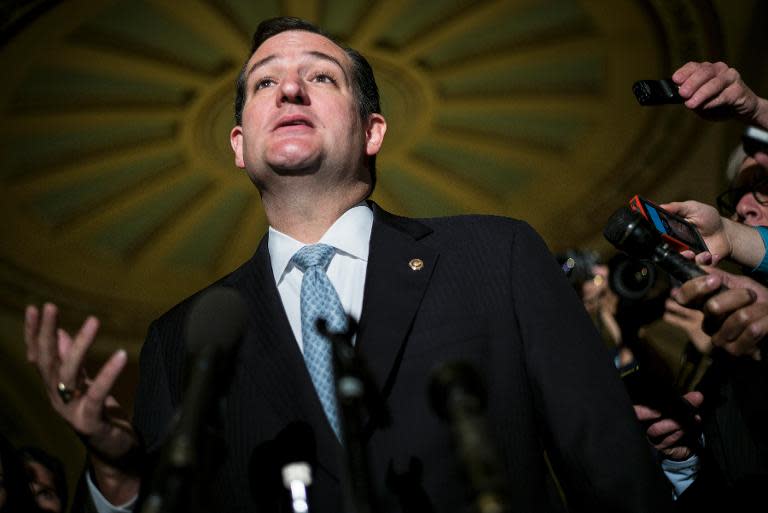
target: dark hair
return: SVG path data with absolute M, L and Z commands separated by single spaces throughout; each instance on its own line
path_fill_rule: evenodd
M 34 462 L 38 463 L 50 471 L 53 476 L 54 485 L 58 496 L 62 506 L 62 511 L 66 511 L 68 496 L 68 492 L 65 469 L 61 461 L 57 458 L 43 450 L 37 447 L 31 446 L 21 447 L 19 451 L 24 462 Z
M 242 122 L 242 113 L 246 97 L 246 86 L 247 64 L 250 58 L 267 39 L 286 31 L 304 31 L 314 33 L 327 38 L 341 48 L 345 52 L 352 62 L 351 79 L 360 118 L 365 122 L 372 113 L 381 113 L 379 93 L 373 70 L 366 58 L 354 49 L 344 46 L 320 28 L 304 20 L 293 17 L 277 17 L 261 21 L 253 36 L 250 54 L 243 65 L 236 81 L 236 93 L 234 109 L 235 123 L 239 126 Z M 372 191 L 376 181 L 375 155 L 369 158 L 369 169 L 372 180 Z
M 24 467 L 18 452 L 4 436 L 0 433 L 0 461 L 3 473 L 2 484 L 6 492 L 6 500 L 4 504 L 0 505 L 0 513 L 9 513 L 21 511 L 28 512 L 40 511 L 34 500 L 29 483 L 28 475 Z

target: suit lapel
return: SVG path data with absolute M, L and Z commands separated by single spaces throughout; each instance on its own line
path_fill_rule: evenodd
M 357 346 L 385 396 L 388 392 L 396 375 L 396 363 L 438 259 L 438 251 L 426 245 L 423 240 L 432 230 L 417 221 L 392 215 L 383 210 L 374 204 L 374 222 L 372 231 L 363 305 Z
M 316 394 L 299 347 L 293 335 L 278 292 L 270 266 L 267 240 L 265 236 L 242 277 L 235 282 L 246 300 L 250 314 L 250 324 L 247 338 L 244 342 L 243 355 L 248 386 L 263 393 L 281 423 L 287 424 L 299 420 L 307 423 L 314 428 L 318 462 L 334 476 L 339 477 L 339 465 L 338 456 L 340 445 L 329 425 Z M 247 422 L 259 422 L 259 418 L 250 418 Z

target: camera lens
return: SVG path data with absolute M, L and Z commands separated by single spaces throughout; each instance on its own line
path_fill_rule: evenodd
M 630 299 L 640 299 L 644 297 L 653 286 L 656 276 L 656 271 L 653 266 L 643 261 L 627 258 L 618 262 L 613 266 L 609 275 L 611 288 L 620 296 Z

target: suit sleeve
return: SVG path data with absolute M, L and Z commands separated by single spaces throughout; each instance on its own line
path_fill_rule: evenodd
M 523 225 L 515 236 L 512 251 L 512 287 L 514 307 L 524 348 L 525 359 L 542 434 L 549 455 L 570 507 L 576 511 L 657 512 L 671 509 L 671 491 L 634 415 L 630 401 L 607 350 L 577 296 L 541 239 L 529 226 Z

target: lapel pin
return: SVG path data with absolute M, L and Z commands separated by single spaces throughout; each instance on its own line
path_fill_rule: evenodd
M 415 258 L 411 260 L 410 259 L 409 266 L 413 271 L 419 271 L 423 269 L 424 265 L 424 261 L 418 258 Z

